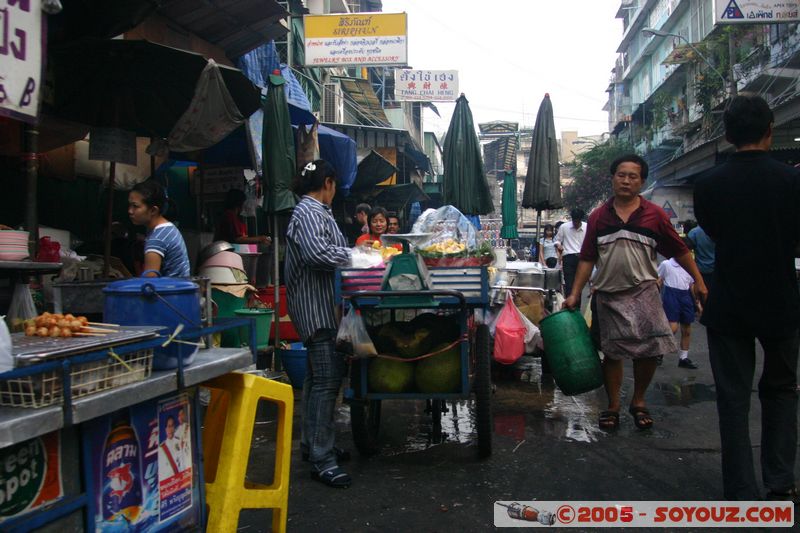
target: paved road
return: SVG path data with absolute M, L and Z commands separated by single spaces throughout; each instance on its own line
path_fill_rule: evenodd
M 652 431 L 639 432 L 626 412 L 618 432 L 606 433 L 597 428 L 598 413 L 606 406 L 603 389 L 576 397 L 564 397 L 547 377 L 542 379 L 538 359 L 527 368 L 498 380 L 493 402 L 495 432 L 493 457 L 482 461 L 477 459 L 471 402 L 462 402 L 443 417 L 444 442 L 432 442 L 430 420 L 424 413 L 424 402 L 386 402 L 383 419 L 384 447 L 379 455 L 361 459 L 356 452 L 346 467 L 355 480 L 349 490 L 333 490 L 311 480 L 299 453 L 299 418 L 295 418 L 288 530 L 293 531 L 485 531 L 493 528 L 493 502 L 497 500 L 708 500 L 721 499 L 720 455 L 713 380 L 709 366 L 705 330 L 696 324 L 690 355 L 702 367 L 696 371 L 677 367 L 677 355 L 660 366 L 646 398 L 656 421 Z M 256 481 L 268 481 L 269 433 L 275 426 L 266 420 L 259 426 L 260 436 L 251 456 L 251 478 Z M 245 512 L 240 522 L 240 531 L 255 533 L 269 530 L 268 512 Z M 337 413 L 338 444 L 355 452 L 349 430 L 348 408 L 343 406 Z M 755 457 L 759 456 L 759 407 L 754 389 L 751 423 Z M 631 366 L 625 368 L 624 397 L 630 398 L 632 386 Z

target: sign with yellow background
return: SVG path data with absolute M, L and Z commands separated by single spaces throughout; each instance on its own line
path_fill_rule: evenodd
M 357 14 L 312 15 L 304 15 L 305 37 L 305 65 L 315 67 L 365 65 L 405 65 L 407 61 L 407 15 L 403 13 L 361 13 Z

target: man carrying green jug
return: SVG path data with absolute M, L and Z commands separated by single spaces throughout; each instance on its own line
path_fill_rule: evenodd
M 608 409 L 601 412 L 599 423 L 601 429 L 611 430 L 619 427 L 620 393 L 623 376 L 623 360 L 633 360 L 634 388 L 629 410 L 638 429 L 650 429 L 654 421 L 645 403 L 645 393 L 657 368 L 657 356 L 676 353 L 677 346 L 663 309 L 657 283 L 657 253 L 676 260 L 694 279 L 698 297 L 704 304 L 707 289 L 687 247 L 674 229 L 666 213 L 659 207 L 639 195 L 648 174 L 648 165 L 640 156 L 632 154 L 623 156 L 613 162 L 610 169 L 614 196 L 590 214 L 574 284 L 564 303 L 565 309 L 576 309 L 579 305 L 581 293 L 596 264 L 597 270 L 594 280 L 592 331 L 604 356 L 602 365 L 605 388 L 608 398 Z

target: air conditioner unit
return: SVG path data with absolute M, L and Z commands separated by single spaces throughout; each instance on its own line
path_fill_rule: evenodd
M 335 123 L 344 123 L 344 100 L 341 85 L 337 82 L 324 83 L 322 102 L 322 122 Z

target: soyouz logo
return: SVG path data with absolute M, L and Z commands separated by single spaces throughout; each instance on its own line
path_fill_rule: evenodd
M 635 501 L 629 502 L 583 501 L 568 502 L 560 501 L 496 501 L 494 507 L 494 523 L 496 527 L 571 527 L 576 528 L 599 527 L 662 527 L 666 528 L 687 527 L 792 527 L 794 523 L 794 507 L 792 502 L 762 501 L 740 502 L 714 501 Z

